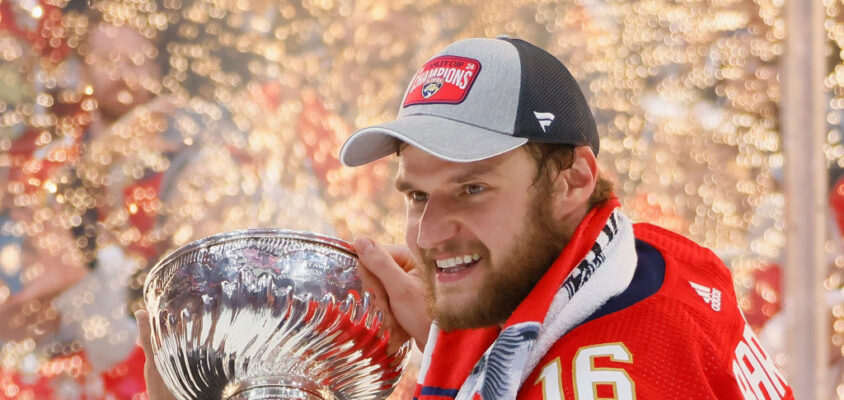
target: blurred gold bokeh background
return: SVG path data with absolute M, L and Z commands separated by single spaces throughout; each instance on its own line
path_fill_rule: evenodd
M 716 252 L 732 270 L 743 312 L 779 364 L 787 363 L 782 316 L 782 271 L 786 224 L 782 187 L 784 162 L 780 117 L 782 60 L 786 35 L 782 0 L 646 0 L 491 1 L 281 0 L 0 0 L 0 331 L 0 399 L 69 399 L 132 398 L 139 390 L 137 349 L 131 311 L 141 306 L 139 294 L 146 271 L 166 252 L 208 234 L 249 227 L 277 227 L 315 231 L 347 239 L 366 234 L 385 242 L 403 242 L 403 202 L 391 187 L 395 160 L 384 160 L 362 168 L 343 168 L 337 159 L 339 148 L 354 128 L 393 119 L 406 84 L 420 65 L 442 47 L 459 38 L 508 35 L 528 40 L 561 58 L 581 84 L 596 117 L 601 138 L 600 168 L 614 181 L 626 213 L 635 220 L 652 222 L 688 236 Z M 825 0 L 828 140 L 824 148 L 830 179 L 827 280 L 818 283 L 829 293 L 829 371 L 829 398 L 844 399 L 844 332 L 842 228 L 844 224 L 844 187 L 837 180 L 844 165 L 841 112 L 844 104 L 844 3 Z M 412 390 L 412 373 L 392 397 L 408 399 Z

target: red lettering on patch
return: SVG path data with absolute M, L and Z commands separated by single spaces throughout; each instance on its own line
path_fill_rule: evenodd
M 434 59 L 425 64 L 414 77 L 404 103 L 403 107 L 416 104 L 459 104 L 465 99 L 481 69 L 481 65 L 477 60 L 454 56 L 442 56 Z

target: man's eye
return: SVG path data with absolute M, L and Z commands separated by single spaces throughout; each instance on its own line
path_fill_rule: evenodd
M 466 194 L 474 195 L 483 192 L 485 189 L 485 187 L 479 184 L 467 184 L 469 185 L 465 185 L 464 189 Z
M 428 198 L 428 194 L 423 192 L 417 191 L 412 191 L 407 193 L 407 195 L 410 200 L 416 202 L 422 202 L 427 200 Z

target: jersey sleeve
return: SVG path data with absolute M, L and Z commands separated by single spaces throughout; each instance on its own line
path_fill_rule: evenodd
M 762 346 L 749 324 L 746 323 L 739 311 L 740 326 L 730 346 L 729 359 L 723 370 L 726 376 L 722 384 L 716 386 L 724 398 L 731 398 L 747 400 L 794 400 L 793 392 L 771 358 Z
M 684 303 L 696 315 L 701 332 L 698 336 L 706 338 L 715 348 L 715 353 L 721 360 L 716 369 L 707 373 L 709 386 L 719 399 L 756 400 L 771 400 L 794 399 L 793 392 L 745 320 L 738 305 L 730 271 L 714 253 L 679 235 L 651 225 L 639 224 L 637 232 L 656 241 L 668 256 L 673 258 L 680 267 L 673 297 Z

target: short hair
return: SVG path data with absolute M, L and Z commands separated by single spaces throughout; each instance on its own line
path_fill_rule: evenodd
M 569 168 L 573 165 L 574 159 L 574 152 L 575 146 L 564 144 L 555 144 L 530 141 L 522 147 L 535 159 L 537 166 L 537 172 L 533 182 L 535 184 L 543 180 L 543 184 L 551 184 L 560 172 Z M 602 204 L 613 196 L 614 183 L 599 173 L 595 188 L 589 198 L 589 205 L 590 209 L 598 205 Z

